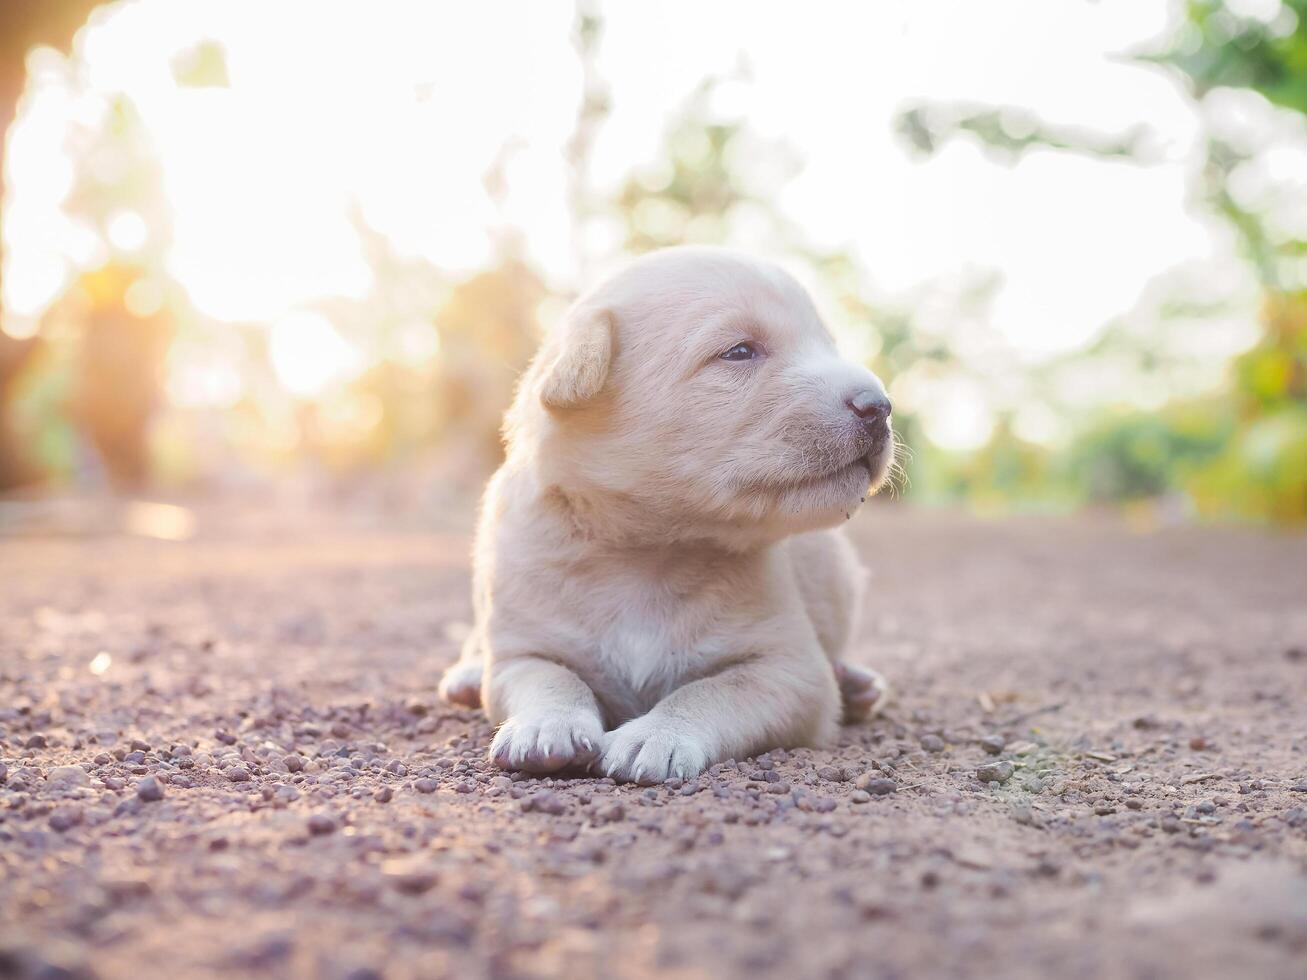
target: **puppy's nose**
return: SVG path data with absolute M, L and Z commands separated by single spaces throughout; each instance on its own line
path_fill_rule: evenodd
M 870 423 L 885 421 L 889 418 L 892 410 L 891 402 L 883 391 L 871 389 L 866 389 L 856 393 L 846 400 L 846 405 L 861 419 Z

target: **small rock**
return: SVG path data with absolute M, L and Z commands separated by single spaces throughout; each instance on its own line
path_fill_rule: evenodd
M 415 895 L 427 892 L 436 884 L 437 876 L 433 869 L 418 859 L 408 858 L 399 858 L 383 863 L 381 870 L 387 881 L 402 894 Z
M 380 803 L 388 803 L 393 797 L 393 790 L 388 785 L 377 790 L 374 794 L 374 800 Z
M 1000 736 L 996 735 L 991 735 L 980 738 L 979 743 L 983 750 L 989 754 L 994 755 L 1001 754 L 1006 746 L 1006 740 Z
M 251 775 L 247 768 L 241 766 L 235 766 L 226 772 L 226 778 L 232 782 L 245 782 L 250 781 Z
M 47 737 L 43 734 L 38 733 L 30 736 L 24 743 L 24 747 L 29 749 L 46 748 L 48 743 Z
M 162 800 L 164 795 L 163 787 L 154 776 L 145 776 L 136 786 L 136 796 L 143 801 L 150 802 Z
M 1042 822 L 1038 814 L 1029 803 L 1021 802 L 1013 806 L 1012 811 L 1013 818 L 1018 824 L 1037 827 L 1042 826 Z
M 928 734 L 921 737 L 920 742 L 922 748 L 931 753 L 940 753 L 944 751 L 946 747 L 944 740 L 936 734 Z
M 8 770 L 6 765 L 0 762 L 0 785 L 3 785 L 7 781 L 8 775 Z
M 1117 812 L 1116 806 L 1110 803 L 1103 802 L 1094 806 L 1094 814 L 1104 816 L 1113 814 Z
M 1013 776 L 1014 768 L 1012 763 L 1005 761 L 981 765 L 976 769 L 976 777 L 983 782 L 991 782 L 1004 783 Z
M 1189 741 L 1189 749 L 1196 751 L 1202 751 L 1210 748 L 1210 744 L 1206 738 L 1200 735 L 1192 737 Z
M 435 780 L 428 778 L 421 778 L 415 781 L 414 787 L 421 793 L 428 794 L 435 792 L 438 786 Z
M 325 835 L 333 833 L 337 828 L 336 822 L 331 816 L 321 813 L 317 813 L 310 816 L 307 824 L 309 832 L 314 835 Z
M 89 778 L 86 772 L 78 766 L 59 766 L 50 770 L 47 775 L 47 782 L 52 783 L 60 783 L 75 786 L 83 786 L 89 784 Z
M 80 807 L 74 806 L 55 808 L 49 819 L 49 825 L 52 830 L 62 833 L 80 824 L 83 816 Z
M 872 797 L 869 793 L 863 790 L 855 790 L 850 796 L 850 801 L 855 804 L 864 804 L 870 801 Z
M 304 758 L 297 754 L 288 754 L 282 760 L 288 771 L 292 773 L 303 771 L 304 766 Z
M 542 791 L 522 800 L 521 807 L 524 812 L 539 812 L 554 815 L 559 815 L 565 812 L 568 808 L 567 800 L 560 794 L 548 791 Z
M 855 787 L 873 796 L 883 796 L 895 793 L 898 788 L 897 783 L 892 779 L 881 776 L 876 776 L 870 773 L 865 773 L 855 781 Z
M 237 740 L 236 736 L 224 730 L 220 729 L 214 732 L 214 739 L 226 745 L 231 745 L 235 744 Z
M 1144 804 L 1142 799 L 1138 797 L 1127 797 L 1124 802 L 1127 808 L 1133 810 L 1141 810 Z

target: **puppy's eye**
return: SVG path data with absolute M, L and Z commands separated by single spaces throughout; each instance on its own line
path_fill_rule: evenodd
M 743 342 L 736 345 L 719 355 L 719 358 L 726 361 L 746 361 L 751 360 L 759 356 L 760 352 L 757 346 L 748 342 Z

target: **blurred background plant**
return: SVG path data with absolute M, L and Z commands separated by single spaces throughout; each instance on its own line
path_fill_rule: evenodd
M 1296 523 L 1307 511 L 1307 0 L 948 2 L 816 5 L 798 26 L 788 5 L 475 5 L 47 0 L 0 4 L 0 126 L 6 130 L 0 228 L 0 488 L 24 494 L 186 494 L 293 488 L 418 505 L 470 497 L 499 458 L 498 419 L 539 336 L 590 278 L 621 257 L 680 242 L 727 243 L 780 258 L 813 289 L 845 347 L 888 379 L 899 429 L 914 453 L 899 493 L 909 500 L 995 510 L 1122 506 L 1140 523 L 1206 517 Z

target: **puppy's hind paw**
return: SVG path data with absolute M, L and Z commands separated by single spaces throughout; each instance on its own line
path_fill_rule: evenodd
M 863 667 L 846 663 L 836 663 L 834 667 L 843 705 L 843 723 L 848 724 L 859 723 L 880 712 L 891 698 L 889 684 L 879 672 Z
M 490 761 L 502 769 L 535 773 L 552 773 L 567 768 L 583 768 L 596 758 L 603 733 L 603 727 L 597 715 L 580 713 L 570 717 L 534 716 L 524 713 L 509 717 L 500 727 L 493 740 L 489 752 Z
M 673 776 L 684 779 L 696 777 L 711 763 L 708 752 L 697 737 L 646 716 L 629 721 L 606 736 L 603 750 L 597 768 L 606 775 L 616 779 L 648 785 L 659 783 Z
M 449 703 L 471 708 L 479 708 L 481 701 L 482 661 L 478 660 L 460 660 L 446 670 L 440 682 L 438 689 L 439 696 Z

